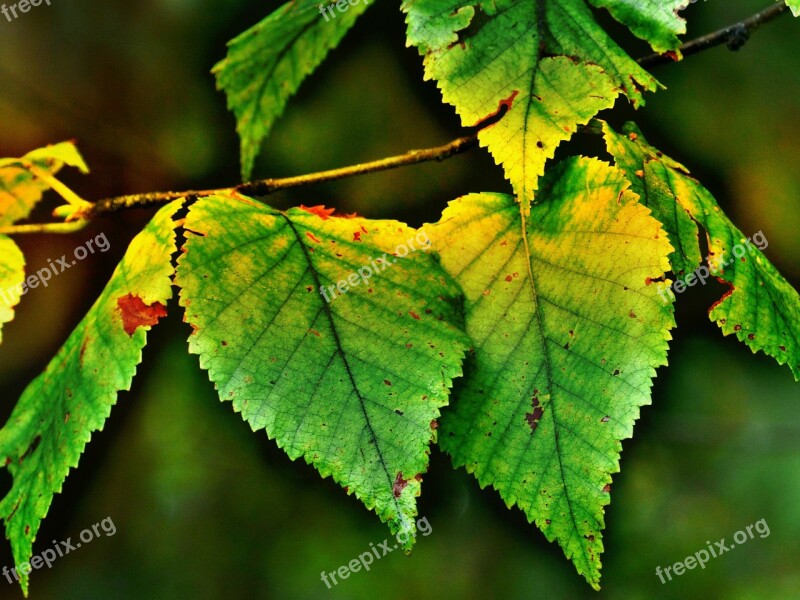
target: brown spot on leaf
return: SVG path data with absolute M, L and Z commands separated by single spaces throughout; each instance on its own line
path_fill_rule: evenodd
M 525 419 L 531 429 L 532 434 L 535 431 L 543 414 L 543 409 L 538 398 L 538 389 L 534 390 L 534 394 L 531 401 L 532 405 L 532 412 L 525 414 Z
M 399 498 L 402 492 L 407 485 L 409 480 L 403 479 L 401 472 L 398 472 L 395 481 L 393 485 L 393 494 L 395 498 Z
M 607 415 L 603 417 L 602 417 L 600 421 L 603 423 L 605 423 L 609 421 L 610 419 L 611 418 Z
M 159 302 L 149 305 L 145 304 L 143 300 L 139 297 L 131 294 L 128 294 L 118 299 L 118 307 L 121 313 L 124 331 L 131 337 L 139 327 L 149 327 L 156 324 L 160 318 L 167 315 L 166 307 Z
M 610 493 L 611 489 L 611 485 L 610 484 L 606 484 L 603 488 L 602 491 L 606 493 Z
M 435 419 L 433 419 L 430 424 L 431 429 L 434 430 L 438 429 L 439 425 L 437 420 Z
M 384 380 L 384 384 L 388 386 L 392 386 L 392 383 L 388 380 Z
M 416 320 L 420 320 L 420 316 L 416 313 L 413 311 L 409 311 L 410 316 L 411 316 Z

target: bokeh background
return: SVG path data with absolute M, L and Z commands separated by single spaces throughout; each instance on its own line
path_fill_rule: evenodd
M 566 559 L 517 509 L 511 510 L 435 449 L 419 507 L 432 529 L 409 557 L 393 553 L 329 591 L 319 578 L 385 539 L 389 532 L 353 498 L 301 462 L 292 462 L 261 432 L 255 435 L 227 403 L 222 405 L 185 345 L 189 332 L 177 309 L 153 331 L 132 391 L 122 394 L 103 432 L 97 433 L 50 509 L 34 550 L 38 551 L 110 516 L 118 529 L 33 574 L 30 598 L 37 599 L 462 598 L 800 598 L 800 390 L 787 369 L 720 334 L 705 312 L 724 289 L 711 283 L 680 296 L 669 367 L 659 370 L 651 406 L 643 409 L 634 440 L 625 441 L 621 473 L 615 476 L 606 522 L 603 591 L 593 593 Z M 75 138 L 93 170 L 90 176 L 64 172 L 66 182 L 89 200 L 130 192 L 226 186 L 238 180 L 238 140 L 222 94 L 216 91 L 208 69 L 224 55 L 226 41 L 276 8 L 277 2 L 222 0 L 53 0 L 9 23 L 0 17 L 0 156 L 17 156 L 47 143 Z M 606 116 L 617 124 L 634 116 L 651 141 L 693 169 L 747 236 L 761 230 L 769 241 L 767 255 L 797 288 L 800 270 L 800 23 L 787 16 L 758 32 L 736 55 L 722 48 L 653 71 L 665 86 L 637 113 L 622 105 Z M 461 134 L 458 119 L 431 82 L 422 82 L 421 58 L 404 43 L 404 22 L 395 2 L 374 5 L 295 97 L 264 146 L 256 175 L 281 176 L 325 169 L 443 143 Z M 4 327 L 0 358 L 0 417 L 5 420 L 26 384 L 41 371 L 95 299 L 131 239 L 153 213 L 142 209 L 103 219 L 76 235 L 17 237 L 32 270 L 105 232 L 112 250 L 94 256 L 24 297 L 15 320 Z M 472 191 L 509 191 L 509 187 L 487 153 L 477 149 L 453 159 L 271 196 L 273 206 L 325 204 L 375 218 L 401 218 L 416 226 L 436 219 L 448 200 Z M 655 566 L 667 566 L 763 518 L 771 531 L 662 586 Z M 687 11 L 691 36 L 721 27 L 770 4 L 770 0 L 696 2 Z M 637 57 L 648 49 L 601 14 L 618 39 Z M 563 152 L 598 151 L 596 140 L 577 140 Z M 20 590 L 0 577 L 0 598 L 22 598 Z M 0 564 L 13 565 L 7 541 L 0 544 Z M 0 493 L 11 481 L 3 470 Z

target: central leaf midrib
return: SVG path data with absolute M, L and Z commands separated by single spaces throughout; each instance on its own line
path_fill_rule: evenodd
M 564 487 L 564 492 L 570 516 L 573 526 L 573 535 L 578 534 L 578 528 L 570 497 L 569 488 L 565 476 L 558 432 L 558 422 L 556 417 L 554 381 L 549 352 L 547 346 L 542 312 L 532 265 L 532 255 L 528 241 L 527 222 L 524 209 L 520 205 L 521 230 L 526 256 L 525 261 L 528 272 L 531 292 L 533 296 L 535 315 L 535 319 L 540 337 L 543 341 L 543 350 L 542 355 L 548 383 L 548 390 L 550 394 L 550 401 L 545 408 L 549 408 L 553 427 L 553 435 L 555 450 L 558 461 L 561 480 Z
M 391 495 L 396 508 L 398 519 L 402 519 L 402 511 L 397 498 L 392 491 L 394 482 L 381 450 L 379 441 L 371 422 L 364 399 L 355 380 L 335 324 L 329 303 L 323 303 L 323 311 L 327 317 L 334 340 L 336 351 L 340 355 L 349 379 L 358 399 L 367 428 L 387 479 L 387 488 Z M 319 275 L 314 265 L 307 248 L 304 243 L 292 220 L 285 213 L 280 214 L 285 219 L 303 252 L 304 257 L 308 265 L 317 289 L 321 287 Z

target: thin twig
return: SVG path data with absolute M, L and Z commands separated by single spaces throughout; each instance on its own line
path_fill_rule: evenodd
M 404 154 L 340 168 L 291 177 L 265 179 L 241 184 L 228 188 L 128 195 L 100 200 L 83 216 L 88 217 L 134 207 L 143 207 L 163 204 L 182 197 L 191 196 L 201 197 L 215 194 L 235 191 L 246 195 L 263 196 L 291 188 L 330 181 L 392 169 L 397 167 L 431 161 L 440 161 L 465 151 L 477 144 L 477 133 L 467 136 L 461 137 L 438 147 L 410 151 Z
M 281 190 L 388 170 L 398 167 L 432 161 L 440 161 L 461 153 L 477 145 L 478 131 L 437 147 L 410 151 L 404 154 L 355 165 L 319 172 L 285 178 L 265 179 L 241 184 L 227 188 L 134 194 L 102 199 L 76 214 L 82 224 L 95 216 L 131 208 L 140 208 L 161 205 L 177 199 L 189 196 L 202 197 L 220 193 L 238 192 L 246 195 L 265 196 Z M 682 56 L 689 56 L 719 45 L 726 44 L 733 50 L 737 50 L 743 46 L 750 34 L 762 25 L 773 20 L 788 11 L 786 3 L 782 1 L 740 22 L 690 41 L 680 47 Z M 72 231 L 77 225 L 71 223 L 69 228 L 57 223 L 44 226 L 37 225 L 12 226 L 7 233 L 49 232 Z M 677 53 L 670 52 L 663 54 L 654 54 L 636 60 L 640 65 L 647 68 L 673 62 L 677 59 Z M 590 126 L 580 129 L 593 133 Z
M 788 11 L 788 5 L 782 0 L 781 2 L 763 10 L 750 17 L 739 22 L 714 32 L 701 36 L 682 45 L 679 50 L 683 56 L 689 56 L 720 45 L 727 44 L 728 48 L 734 51 L 738 50 L 748 41 L 750 34 L 762 25 L 775 19 Z M 677 53 L 668 52 L 664 54 L 654 54 L 641 58 L 637 61 L 641 66 L 648 68 L 677 61 Z

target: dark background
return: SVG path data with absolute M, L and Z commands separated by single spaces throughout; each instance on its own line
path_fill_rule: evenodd
M 615 476 L 605 538 L 603 590 L 595 594 L 564 557 L 517 509 L 511 510 L 435 449 L 419 507 L 433 529 L 408 558 L 395 552 L 328 591 L 319 578 L 387 538 L 389 531 L 354 499 L 303 463 L 293 463 L 261 432 L 255 434 L 216 394 L 185 346 L 189 331 L 177 310 L 153 332 L 132 391 L 122 394 L 103 432 L 97 433 L 50 509 L 33 551 L 37 553 L 110 515 L 117 535 L 96 540 L 32 575 L 31 599 L 250 598 L 800 598 L 800 422 L 797 411 L 800 392 L 788 369 L 722 335 L 705 313 L 724 288 L 711 283 L 680 295 L 669 368 L 660 368 L 651 406 L 643 409 L 634 440 L 625 441 L 621 473 Z M 88 177 L 65 171 L 64 180 L 88 200 L 130 192 L 231 185 L 240 171 L 235 123 L 209 73 L 228 40 L 273 10 L 278 4 L 238 0 L 99 1 L 53 0 L 9 23 L 0 16 L 0 156 L 16 156 L 48 143 L 75 138 L 93 171 Z M 800 276 L 800 22 L 786 16 L 762 29 L 737 55 L 720 48 L 653 71 L 666 86 L 637 115 L 623 105 L 607 117 L 617 124 L 634 116 L 651 141 L 691 168 L 747 236 L 761 230 L 769 241 L 766 254 L 797 288 Z M 394 2 L 373 6 L 294 98 L 264 146 L 256 176 L 284 176 L 335 167 L 443 143 L 461 134 L 458 119 L 431 82 L 423 83 L 421 61 L 414 49 L 405 48 L 403 18 Z M 102 232 L 113 246 L 25 296 L 14 321 L 4 327 L 0 358 L 0 417 L 6 418 L 26 384 L 41 371 L 94 301 L 129 242 L 153 212 L 141 210 L 99 220 L 83 231 L 70 236 L 18 236 L 31 272 Z M 326 204 L 374 218 L 399 218 L 415 226 L 436 220 L 447 201 L 466 192 L 510 190 L 488 153 L 477 149 L 453 159 L 280 194 L 269 199 L 274 206 Z M 771 531 L 663 586 L 655 576 L 655 566 L 667 566 L 763 518 Z M 768 0 L 696 3 L 687 10 L 691 36 L 727 25 L 770 4 Z M 648 48 L 611 23 L 617 39 L 638 56 Z M 21 598 L 21 591 L 0 577 L 0 598 Z M 578 139 L 568 151 L 596 150 L 597 143 Z M 0 565 L 13 565 L 8 542 L 1 543 Z M 7 490 L 11 478 L 3 471 L 0 487 Z

